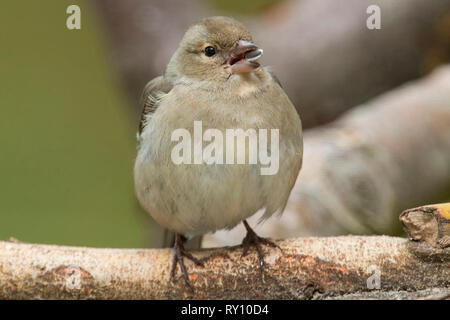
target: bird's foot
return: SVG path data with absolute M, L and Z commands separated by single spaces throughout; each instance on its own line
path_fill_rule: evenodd
M 242 257 L 246 256 L 250 247 L 254 246 L 257 252 L 258 256 L 260 270 L 262 273 L 265 263 L 264 258 L 264 254 L 262 250 L 261 245 L 265 245 L 282 250 L 279 246 L 272 241 L 268 239 L 260 237 L 253 231 L 245 220 L 243 222 L 245 227 L 247 231 L 247 234 L 242 243 L 243 249 Z
M 171 270 L 170 275 L 172 279 L 174 278 L 177 264 L 180 266 L 180 270 L 182 274 L 183 278 L 188 286 L 192 289 L 192 288 L 184 262 L 184 256 L 199 266 L 203 266 L 203 262 L 199 259 L 196 258 L 185 249 L 180 235 L 178 233 L 176 236 L 174 247 L 172 266 Z

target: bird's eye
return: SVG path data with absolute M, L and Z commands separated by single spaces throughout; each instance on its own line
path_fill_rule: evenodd
M 211 46 L 209 46 L 204 49 L 205 55 L 209 57 L 213 56 L 216 52 L 215 48 Z

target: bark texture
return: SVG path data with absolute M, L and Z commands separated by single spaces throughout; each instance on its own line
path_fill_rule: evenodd
M 400 220 L 403 225 L 405 230 L 410 238 L 416 241 L 423 241 L 432 246 L 445 248 L 450 246 L 450 203 L 431 205 L 405 210 L 400 216 Z
M 450 66 L 441 68 L 426 78 L 413 82 L 379 97 L 350 111 L 339 119 L 327 125 L 305 131 L 303 168 L 293 189 L 285 211 L 281 218 L 273 217 L 255 230 L 261 235 L 275 238 L 314 235 L 363 234 L 398 234 L 402 231 L 397 214 L 408 208 L 431 202 L 448 201 L 450 197 Z M 240 243 L 246 231 L 241 225 L 229 232 L 221 231 L 205 237 L 204 246 L 220 246 Z M 259 215 L 249 218 L 251 225 L 256 225 Z
M 325 0 L 302 0 L 298 1 L 284 1 L 269 8 L 257 16 L 234 16 L 249 27 L 257 44 L 264 48 L 263 64 L 271 66 L 294 103 L 302 114 L 304 128 L 328 122 L 354 106 L 412 79 L 418 78 L 438 65 L 450 61 L 450 0 L 349 0 L 345 1 Z M 145 84 L 154 77 L 161 75 L 188 26 L 209 15 L 231 15 L 227 12 L 218 12 L 209 8 L 201 1 L 163 0 L 146 1 L 142 0 L 123 1 L 119 0 L 104 0 L 96 2 L 111 39 L 112 53 L 132 99 L 131 110 L 140 111 L 137 102 Z M 378 5 L 381 10 L 381 30 L 370 30 L 365 26 L 369 15 L 365 12 L 370 5 Z
M 302 120 L 306 128 L 325 123 L 335 119 L 345 111 L 410 80 L 420 77 L 438 65 L 450 61 L 450 1 L 393 0 L 352 0 L 346 1 L 324 0 L 284 1 L 278 8 L 259 19 L 253 27 L 255 38 L 265 50 L 264 62 L 271 66 L 280 79 L 288 94 L 302 115 Z M 365 12 L 370 5 L 379 5 L 381 17 L 381 29 L 369 30 L 365 24 L 369 15 Z
M 422 298 L 445 299 L 450 295 L 450 249 L 437 249 L 422 243 L 412 243 L 405 239 L 382 236 L 362 237 L 354 236 L 293 239 L 278 242 L 283 251 L 276 249 L 265 249 L 267 266 L 262 277 L 256 266 L 257 260 L 255 252 L 241 259 L 241 247 L 217 249 L 214 253 L 210 250 L 194 251 L 196 257 L 206 257 L 213 254 L 203 267 L 197 267 L 190 262 L 186 262 L 194 290 L 188 289 L 178 271 L 175 281 L 170 281 L 169 277 L 172 252 L 168 249 L 102 249 L 31 244 L 12 242 L 0 242 L 0 298 L 5 299 L 182 299 L 186 298 L 203 299 L 264 299 L 375 298 Z M 416 246 L 422 246 L 422 254 L 416 255 Z

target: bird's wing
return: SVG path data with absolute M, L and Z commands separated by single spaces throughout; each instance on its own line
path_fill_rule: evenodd
M 173 85 L 162 76 L 159 76 L 147 83 L 143 91 L 140 102 L 142 113 L 141 111 L 141 115 L 139 127 L 138 136 L 140 136 L 147 120 L 149 115 L 153 113 L 158 107 L 158 103 L 162 96 L 168 93 L 172 89 Z
M 148 119 L 155 111 L 158 107 L 161 97 L 169 93 L 173 87 L 172 83 L 167 80 L 163 76 L 159 76 L 147 83 L 143 91 L 140 102 L 141 110 L 142 109 L 139 127 L 138 138 L 139 139 Z M 173 247 L 175 239 L 175 232 L 160 227 L 161 233 L 161 241 L 160 245 L 163 247 Z M 184 244 L 185 248 L 196 249 L 201 247 L 202 236 L 198 236 L 188 240 L 186 239 Z

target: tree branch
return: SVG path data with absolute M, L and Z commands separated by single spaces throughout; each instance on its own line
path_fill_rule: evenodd
M 450 246 L 450 203 L 442 203 L 444 204 L 439 204 L 424 206 L 407 210 L 406 210 L 400 215 L 400 219 L 409 237 L 416 241 L 423 241 L 432 246 L 437 247 L 445 248 Z
M 5 242 L 0 242 L 0 298 L 5 299 L 177 299 L 191 298 L 214 299 L 240 299 L 266 298 L 277 299 L 346 298 L 369 297 L 373 298 L 400 297 L 404 298 L 419 297 L 446 298 L 450 292 L 450 250 L 430 247 L 425 243 L 415 243 L 399 238 L 380 236 L 365 237 L 355 236 L 324 238 L 303 238 L 279 241 L 282 250 L 266 249 L 266 266 L 262 280 L 254 252 L 241 259 L 242 251 L 240 247 L 224 248 L 213 251 L 209 250 L 195 251 L 196 257 L 214 256 L 205 262 L 205 267 L 197 267 L 190 262 L 186 261 L 194 291 L 187 287 L 178 272 L 174 281 L 170 281 L 169 274 L 173 251 L 167 249 L 103 249 Z M 368 281 L 376 286 L 378 275 L 380 289 L 368 289 Z M 421 255 L 415 255 L 417 245 L 421 247 Z

